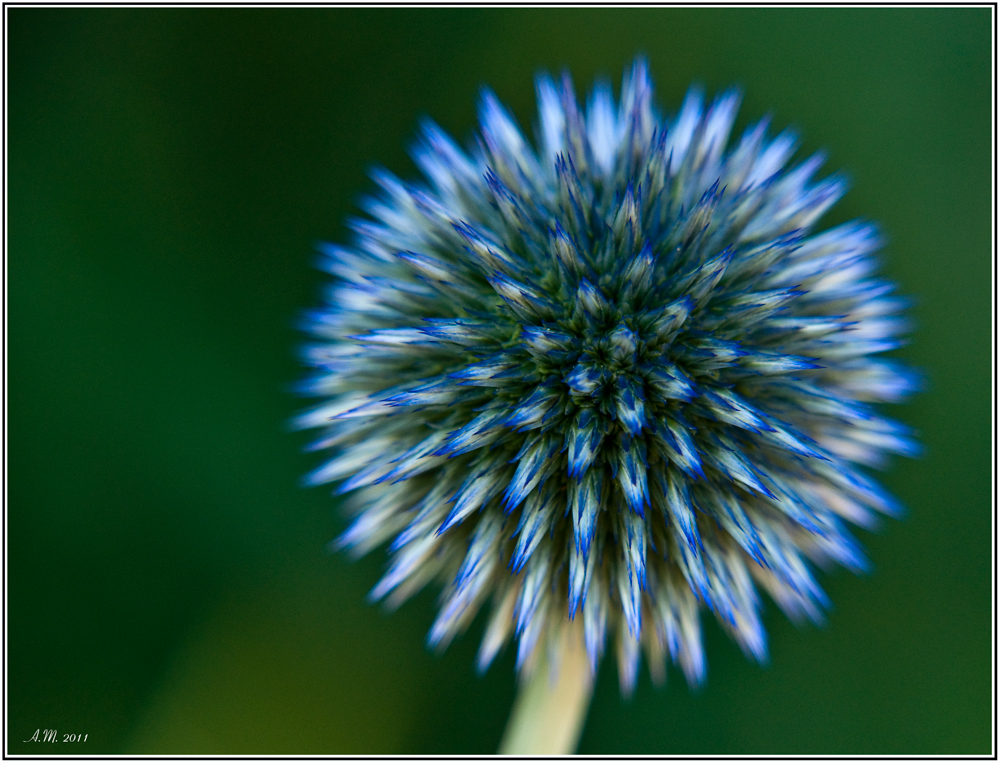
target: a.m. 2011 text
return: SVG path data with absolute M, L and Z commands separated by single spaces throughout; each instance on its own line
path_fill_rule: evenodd
M 44 742 L 55 743 L 60 741 L 58 732 L 54 729 L 36 729 L 32 736 L 23 742 Z M 88 734 L 63 733 L 61 742 L 86 742 Z

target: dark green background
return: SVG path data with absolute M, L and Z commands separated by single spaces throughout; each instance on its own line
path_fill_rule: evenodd
M 847 169 L 854 187 L 828 221 L 863 216 L 880 221 L 887 235 L 886 270 L 914 300 L 918 330 L 901 356 L 926 370 L 930 390 L 893 414 L 922 431 L 926 457 L 896 464 L 884 480 L 910 508 L 909 517 L 863 537 L 877 570 L 866 579 L 840 572 L 822 578 L 836 606 L 825 628 L 795 628 L 767 604 L 772 660 L 766 669 L 748 663 L 712 622 L 705 627 L 710 674 L 704 690 L 692 693 L 673 669 L 666 690 L 654 690 L 644 673 L 634 700 L 620 700 L 613 661 L 605 661 L 580 746 L 583 753 L 990 753 L 991 746 L 990 268 L 991 9 L 280 10 L 8 9 L 9 248 L 8 752 L 13 753 L 488 753 L 496 748 L 515 689 L 511 650 L 481 679 L 472 667 L 482 622 L 441 657 L 423 647 L 435 600 L 428 592 L 390 617 L 363 602 L 384 563 L 381 550 L 359 563 L 325 554 L 324 543 L 344 526 L 327 491 L 299 489 L 297 479 L 319 461 L 299 451 L 308 436 L 288 433 L 285 422 L 303 403 L 286 392 L 297 377 L 295 313 L 317 301 L 322 276 L 311 267 L 314 240 L 346 240 L 343 220 L 370 185 L 365 169 L 378 162 L 407 177 L 415 173 L 405 149 L 423 112 L 463 139 L 474 129 L 476 88 L 489 82 L 526 125 L 532 122 L 534 72 L 568 65 L 581 89 L 602 73 L 616 80 L 637 51 L 647 52 L 663 108 L 674 111 L 692 79 L 715 91 L 734 82 L 746 88 L 740 125 L 767 112 L 804 135 L 802 152 L 828 148 L 830 169 Z M 86 744 L 24 744 L 36 727 L 89 734 Z

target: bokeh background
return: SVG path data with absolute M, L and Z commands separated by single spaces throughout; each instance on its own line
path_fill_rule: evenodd
M 991 9 L 71 9 L 8 8 L 8 278 L 7 751 L 11 753 L 489 753 L 496 749 L 515 690 L 511 649 L 481 678 L 472 667 L 483 621 L 441 656 L 424 648 L 435 596 L 428 591 L 391 616 L 363 602 L 385 563 L 381 550 L 359 562 L 327 554 L 323 544 L 345 526 L 327 489 L 301 490 L 297 480 L 319 460 L 300 451 L 310 435 L 287 431 L 288 417 L 307 404 L 287 391 L 297 377 L 295 314 L 317 302 L 323 276 L 312 268 L 314 241 L 347 239 L 343 221 L 371 185 L 365 173 L 376 162 L 407 178 L 416 172 L 405 151 L 424 113 L 464 140 L 473 133 L 477 88 L 489 82 L 525 125 L 532 124 L 536 70 L 570 68 L 581 91 L 602 74 L 616 81 L 638 51 L 648 54 L 662 106 L 672 113 L 692 80 L 713 92 L 735 82 L 746 90 L 738 128 L 767 112 L 804 135 L 800 156 L 823 147 L 854 184 L 827 222 L 863 216 L 880 221 L 888 238 L 884 268 L 915 301 L 916 334 L 899 356 L 924 369 L 929 391 L 893 413 L 922 432 L 926 457 L 896 463 L 884 479 L 909 507 L 909 516 L 863 538 L 877 569 L 865 579 L 837 572 L 822 579 L 836 607 L 824 628 L 795 628 L 768 602 L 772 660 L 766 669 L 748 663 L 707 616 L 708 685 L 693 693 L 674 669 L 662 691 L 644 675 L 633 700 L 620 700 L 613 661 L 603 665 L 580 747 L 581 753 L 923 753 L 988 753 L 992 750 L 990 418 L 991 150 Z M 89 735 L 84 744 L 24 744 L 37 727 Z

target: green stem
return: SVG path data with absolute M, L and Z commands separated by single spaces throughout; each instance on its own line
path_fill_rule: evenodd
M 590 667 L 580 627 L 568 624 L 563 630 L 563 640 L 556 681 L 552 676 L 544 644 L 540 644 L 537 662 L 531 675 L 521 685 L 499 749 L 500 755 L 569 755 L 575 751 L 587 712 L 593 686 Z

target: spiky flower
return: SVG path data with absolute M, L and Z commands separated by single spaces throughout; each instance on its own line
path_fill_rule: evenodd
M 797 142 L 787 131 L 771 138 L 764 119 L 726 148 L 740 97 L 727 91 L 707 107 L 693 89 L 674 118 L 663 119 L 653 104 L 648 68 L 640 59 L 625 77 L 617 106 L 608 84 L 597 84 L 584 111 L 578 106 L 570 79 L 538 78 L 539 119 L 535 149 L 491 91 L 480 103 L 481 137 L 467 152 L 429 121 L 413 154 L 427 180 L 409 185 L 382 170 L 374 175 L 383 192 L 363 205 L 371 219 L 353 220 L 354 246 L 323 246 L 325 268 L 336 277 L 323 308 L 308 315 L 308 329 L 320 341 L 307 349 L 307 362 L 319 370 L 306 391 L 329 399 L 297 422 L 324 430 L 314 448 L 336 448 L 336 457 L 308 478 L 312 484 L 337 481 L 356 517 L 338 543 L 361 554 L 389 540 L 393 562 L 370 596 L 397 605 L 435 578 L 445 583 L 429 642 L 443 646 L 466 627 L 484 602 L 493 605 L 478 663 L 484 669 L 511 634 L 516 634 L 519 669 L 571 619 L 581 618 L 593 670 L 609 636 L 616 638 L 621 686 L 632 690 L 642 645 L 656 678 L 670 655 L 693 684 L 705 675 L 698 611 L 707 606 L 750 657 L 766 659 L 758 589 L 764 589 L 791 618 L 820 621 L 826 600 L 810 566 L 833 562 L 860 571 L 867 561 L 843 521 L 867 526 L 878 512 L 894 513 L 894 501 L 858 467 L 881 465 L 887 453 L 912 454 L 915 446 L 905 428 L 878 415 L 872 404 L 899 400 L 915 388 L 912 372 L 876 355 L 897 346 L 906 326 L 892 284 L 874 275 L 879 237 L 871 225 L 857 221 L 814 234 L 814 223 L 846 190 L 842 177 L 814 180 L 821 156 L 788 167 Z

